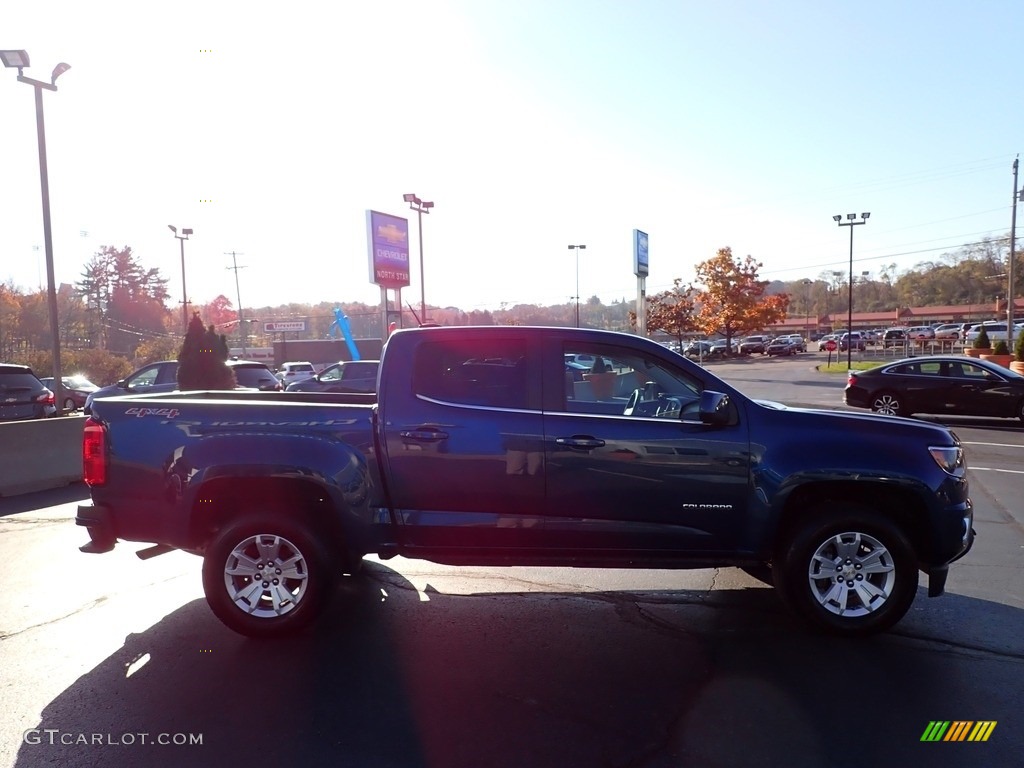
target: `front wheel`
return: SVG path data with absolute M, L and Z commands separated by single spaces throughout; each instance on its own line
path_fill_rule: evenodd
M 913 548 L 903 531 L 890 520 L 864 507 L 854 504 L 832 504 L 818 510 L 821 517 L 812 518 L 795 533 L 779 559 L 775 575 L 786 602 L 803 618 L 816 628 L 843 636 L 861 636 L 885 630 L 897 623 L 911 607 L 918 585 L 918 570 Z
M 308 627 L 318 618 L 334 583 L 329 573 L 326 556 L 306 525 L 284 517 L 266 516 L 237 522 L 219 533 L 206 551 L 202 573 L 205 596 L 214 614 L 229 628 L 245 636 L 266 638 L 292 634 Z

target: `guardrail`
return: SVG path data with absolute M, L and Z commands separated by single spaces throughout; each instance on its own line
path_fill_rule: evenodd
M 60 487 L 82 480 L 82 437 L 86 418 L 82 416 L 66 416 L 42 420 L 0 422 L 0 497 Z

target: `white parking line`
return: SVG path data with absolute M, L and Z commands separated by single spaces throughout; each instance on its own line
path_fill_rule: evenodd
M 1003 444 L 983 442 L 972 442 L 962 441 L 962 445 L 971 445 L 993 447 L 1024 449 L 1024 445 L 1014 444 Z
M 1008 473 L 1015 474 L 1024 474 L 1024 470 L 1017 470 L 997 468 L 969 466 L 968 469 L 972 471 L 988 471 Z

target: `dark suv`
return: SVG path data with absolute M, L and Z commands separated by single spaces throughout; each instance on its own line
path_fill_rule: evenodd
M 170 360 L 146 365 L 115 384 L 100 388 L 88 396 L 83 410 L 86 415 L 90 415 L 93 400 L 115 395 L 136 394 L 151 394 L 174 391 L 178 388 L 177 381 L 178 361 Z M 225 362 L 234 372 L 238 387 L 246 389 L 257 389 L 262 391 L 281 390 L 283 387 L 271 369 L 263 363 L 233 359 Z
M 42 419 L 55 415 L 56 410 L 54 393 L 42 384 L 30 367 L 22 365 L 2 363 L 0 367 L 0 421 L 13 420 Z
M 910 340 L 907 328 L 890 328 L 884 331 L 882 344 L 883 348 L 900 347 L 907 345 Z

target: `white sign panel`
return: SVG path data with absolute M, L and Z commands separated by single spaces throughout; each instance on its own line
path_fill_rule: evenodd
M 264 332 L 302 332 L 306 331 L 306 320 L 298 320 L 296 321 L 270 321 L 264 322 Z

